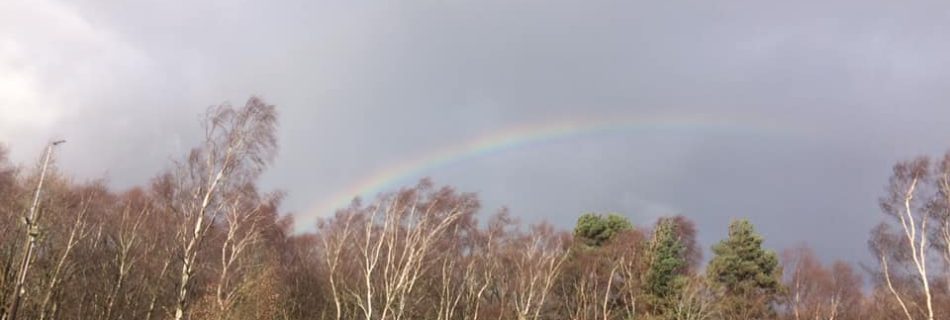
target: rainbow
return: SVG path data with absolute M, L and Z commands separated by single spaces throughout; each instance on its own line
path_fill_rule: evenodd
M 743 119 L 738 117 L 720 118 L 701 115 L 672 116 L 587 118 L 583 119 L 575 118 L 509 127 L 502 130 L 491 132 L 460 143 L 446 146 L 385 168 L 344 189 L 321 202 L 298 218 L 306 219 L 297 228 L 310 228 L 314 219 L 323 216 L 330 216 L 336 209 L 347 206 L 356 196 L 372 196 L 394 186 L 398 182 L 404 182 L 409 178 L 420 178 L 434 169 L 466 159 L 493 154 L 527 145 L 581 135 L 605 132 L 627 132 L 633 130 L 653 131 L 658 130 L 688 130 L 742 132 L 786 134 L 793 131 L 771 120 L 757 119 Z

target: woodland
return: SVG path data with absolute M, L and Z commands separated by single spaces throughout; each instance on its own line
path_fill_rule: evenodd
M 476 195 L 426 180 L 329 213 L 307 232 L 295 232 L 293 216 L 281 211 L 282 193 L 259 189 L 259 178 L 276 158 L 278 115 L 275 107 L 254 96 L 241 106 L 224 104 L 208 108 L 202 119 L 203 141 L 139 187 L 113 191 L 105 180 L 79 181 L 57 168 L 53 143 L 36 164 L 12 164 L 0 148 L 0 317 L 4 319 L 353 319 L 371 320 L 552 319 L 600 320 L 641 319 L 790 319 L 799 320 L 950 319 L 950 155 L 916 158 L 895 164 L 880 198 L 879 224 L 867 234 L 869 263 L 858 265 L 843 261 L 822 261 L 808 245 L 786 248 L 763 248 L 764 238 L 747 219 L 731 221 L 727 237 L 705 249 L 697 240 L 697 225 L 686 216 L 676 214 L 653 221 L 631 221 L 621 213 L 579 213 L 574 230 L 561 230 L 546 222 L 525 224 L 505 209 L 484 213 Z

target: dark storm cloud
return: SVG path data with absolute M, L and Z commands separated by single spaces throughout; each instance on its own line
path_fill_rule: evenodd
M 782 124 L 796 133 L 668 131 L 618 133 L 569 138 L 464 160 L 425 173 L 440 182 L 479 192 L 489 209 L 508 204 L 515 214 L 531 221 L 543 218 L 568 227 L 582 210 L 619 211 L 644 225 L 660 214 L 682 213 L 698 221 L 702 238 L 707 244 L 724 235 L 730 218 L 751 217 L 775 248 L 809 240 L 825 257 L 863 258 L 867 231 L 879 218 L 876 202 L 893 161 L 918 154 L 941 152 L 946 146 L 950 65 L 950 6 L 937 2 L 896 3 L 867 1 L 770 3 L 747 1 L 725 2 L 428 1 L 370 4 L 349 1 L 154 3 L 134 6 L 102 1 L 54 2 L 16 1 L 0 17 L 0 137 L 10 144 L 18 161 L 35 159 L 43 142 L 54 136 L 71 140 L 62 150 L 61 164 L 85 177 L 108 176 L 118 187 L 142 183 L 196 141 L 198 115 L 207 105 L 228 101 L 240 105 L 249 94 L 258 94 L 281 108 L 281 156 L 266 178 L 267 185 L 289 191 L 288 208 L 307 218 L 313 205 L 375 172 L 427 152 L 508 127 L 574 117 L 698 115 Z

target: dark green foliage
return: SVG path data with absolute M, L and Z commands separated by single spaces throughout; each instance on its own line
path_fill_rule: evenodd
M 763 237 L 755 232 L 753 225 L 748 220 L 735 220 L 730 226 L 728 238 L 713 247 L 714 256 L 707 268 L 707 276 L 710 283 L 721 295 L 721 305 L 723 313 L 735 319 L 753 319 L 767 317 L 774 313 L 771 306 L 782 289 L 781 280 L 781 270 L 776 253 L 762 249 Z
M 660 314 L 666 313 L 670 301 L 679 294 L 686 279 L 685 271 L 687 266 L 687 262 L 685 257 L 686 249 L 685 245 L 680 241 L 676 223 L 670 218 L 660 218 L 655 229 L 650 250 L 650 265 L 646 275 L 646 285 L 645 289 L 655 313 Z
M 598 214 L 588 213 L 579 217 L 574 232 L 574 236 L 587 246 L 592 246 L 597 247 L 601 246 L 620 232 L 632 229 L 632 225 L 627 218 L 616 214 L 609 214 L 605 216 Z

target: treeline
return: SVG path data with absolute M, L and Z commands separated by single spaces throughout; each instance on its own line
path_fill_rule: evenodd
M 257 180 L 275 157 L 277 116 L 274 107 L 254 97 L 241 107 L 223 105 L 210 108 L 203 122 L 204 142 L 142 187 L 120 192 L 110 190 L 103 181 L 77 182 L 44 161 L 31 168 L 11 165 L 0 148 L 0 315 L 1 319 L 540 319 L 798 319 L 950 319 L 950 154 L 939 160 L 923 158 L 897 164 L 881 204 L 884 221 L 870 233 L 869 247 L 876 263 L 858 268 L 846 262 L 822 263 L 806 245 L 776 253 L 762 247 L 763 239 L 748 220 L 733 220 L 726 238 L 713 246 L 708 260 L 704 260 L 695 224 L 684 216 L 672 216 L 653 221 L 633 221 L 616 214 L 583 214 L 572 231 L 559 230 L 546 223 L 522 225 L 505 210 L 482 215 L 477 196 L 424 181 L 365 203 L 358 201 L 319 221 L 313 233 L 294 234 L 290 217 L 280 212 L 281 193 L 259 190 Z

